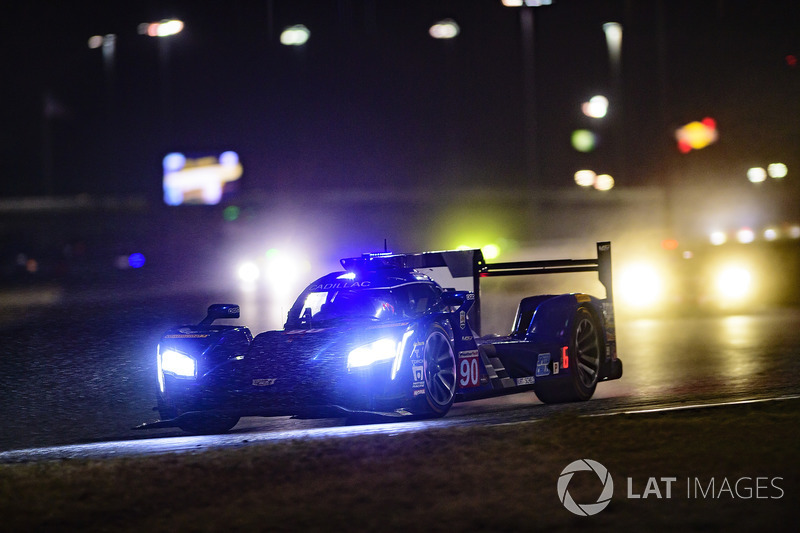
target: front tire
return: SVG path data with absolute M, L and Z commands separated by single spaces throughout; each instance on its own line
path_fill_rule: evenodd
M 211 414 L 205 413 L 193 413 L 183 417 L 178 422 L 178 426 L 184 431 L 196 435 L 202 435 L 226 433 L 236 425 L 240 418 L 232 415 Z
M 428 333 L 425 342 L 423 360 L 423 368 L 425 388 L 424 399 L 420 403 L 420 414 L 437 417 L 443 416 L 448 412 L 454 401 L 457 381 L 456 362 L 451 340 L 446 330 L 440 324 L 435 324 Z
M 545 403 L 558 403 L 582 401 L 589 400 L 593 395 L 597 385 L 605 344 L 602 339 L 602 329 L 594 315 L 586 307 L 579 307 L 575 314 L 568 347 L 569 367 L 569 375 L 564 379 L 555 378 L 551 377 L 536 383 L 535 391 L 538 398 Z

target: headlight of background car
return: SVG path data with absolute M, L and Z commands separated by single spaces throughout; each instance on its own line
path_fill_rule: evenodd
M 159 384 L 162 391 L 164 390 L 164 385 L 163 376 L 165 373 L 184 378 L 192 378 L 196 377 L 196 360 L 188 355 L 169 349 L 167 349 L 162 352 L 159 347 L 157 360 L 158 364 L 158 374 Z
M 394 339 L 388 338 L 384 338 L 356 348 L 349 353 L 348 358 L 348 368 L 364 367 L 380 361 L 386 361 L 395 359 L 397 352 L 397 343 Z
M 743 303 L 750 297 L 752 290 L 752 275 L 749 269 L 739 265 L 729 265 L 719 270 L 715 279 L 715 287 L 718 300 L 722 303 L 729 305 L 739 303 Z
M 665 281 L 663 273 L 653 265 L 646 263 L 636 263 L 623 268 L 618 276 L 617 289 L 621 302 L 626 308 L 638 310 L 651 307 L 663 303 L 665 287 Z

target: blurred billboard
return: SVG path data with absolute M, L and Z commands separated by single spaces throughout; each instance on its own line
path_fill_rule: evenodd
M 224 199 L 228 199 L 236 194 L 243 171 L 238 154 L 232 150 L 213 153 L 196 153 L 187 155 L 180 152 L 172 152 L 163 157 L 163 181 L 164 201 L 167 205 L 174 206 L 186 204 L 205 205 L 217 205 Z

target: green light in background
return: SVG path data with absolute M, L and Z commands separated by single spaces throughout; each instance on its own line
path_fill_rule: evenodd
M 500 255 L 501 251 L 500 247 L 495 244 L 491 243 L 482 247 L 481 250 L 485 259 L 489 260 L 496 259 Z
M 232 205 L 226 207 L 223 211 L 223 216 L 224 220 L 230 222 L 234 221 L 238 219 L 240 215 L 240 207 Z
M 571 143 L 574 149 L 581 152 L 591 152 L 596 146 L 597 139 L 595 134 L 589 130 L 584 129 L 574 130 L 571 136 Z

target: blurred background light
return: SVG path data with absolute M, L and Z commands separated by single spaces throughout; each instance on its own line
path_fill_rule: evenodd
M 218 161 L 221 165 L 226 166 L 235 166 L 239 164 L 239 157 L 237 153 L 233 151 L 226 151 L 219 155 Z
M 622 26 L 616 22 L 609 22 L 602 25 L 608 43 L 609 49 L 613 52 L 619 53 L 621 48 L 622 38 Z
M 592 187 L 596 180 L 597 176 L 595 172 L 591 170 L 586 169 L 577 171 L 574 175 L 574 180 L 576 184 L 582 187 Z
M 225 151 L 218 155 L 213 152 L 204 152 L 188 158 L 183 153 L 173 152 L 164 157 L 163 162 L 164 173 L 163 178 L 164 202 L 168 205 L 174 206 L 184 204 L 216 205 L 222 200 L 223 196 L 232 197 L 238 189 L 238 181 L 244 173 L 237 153 L 232 151 Z
M 779 235 L 778 230 L 775 228 L 771 228 L 771 227 L 765 229 L 763 234 L 765 239 L 768 241 L 773 241 L 777 239 Z
M 135 269 L 142 268 L 145 264 L 146 260 L 145 256 L 141 253 L 132 253 L 128 258 L 128 263 L 130 267 Z
M 779 179 L 786 177 L 788 173 L 788 169 L 786 165 L 782 163 L 773 163 L 767 166 L 767 171 L 768 175 L 772 178 Z
M 748 180 L 752 183 L 761 183 L 765 181 L 767 177 L 767 172 L 764 168 L 758 167 L 753 167 L 747 170 L 747 176 Z
M 448 18 L 438 22 L 430 27 L 429 32 L 430 36 L 436 39 L 451 39 L 459 35 L 460 29 L 457 23 L 453 20 Z
M 138 26 L 138 33 L 141 34 L 153 37 L 165 37 L 174 35 L 181 32 L 184 28 L 184 24 L 181 20 L 175 19 L 166 19 L 159 22 L 147 23 L 143 23 Z
M 584 129 L 574 130 L 571 136 L 571 144 L 575 150 L 586 153 L 592 151 L 596 146 L 596 136 L 592 131 Z
M 594 188 L 600 191 L 608 191 L 612 189 L 615 185 L 615 181 L 613 177 L 607 174 L 602 174 L 597 176 L 594 184 Z
M 727 243 L 727 234 L 722 231 L 712 231 L 709 237 L 709 240 L 712 245 L 718 246 Z
M 310 37 L 310 30 L 305 25 L 300 24 L 291 26 L 284 29 L 280 36 L 280 43 L 287 46 L 301 46 L 305 44 Z
M 747 268 L 740 266 L 727 266 L 720 270 L 716 278 L 715 286 L 718 296 L 723 303 L 734 303 L 739 302 L 750 294 L 752 283 L 752 274 Z
M 238 219 L 240 215 L 240 208 L 234 205 L 226 206 L 223 212 L 223 218 L 225 221 L 232 222 Z
M 103 44 L 103 37 L 99 35 L 94 35 L 88 39 L 88 47 L 91 49 L 96 49 L 100 48 Z
M 507 7 L 520 7 L 524 5 L 530 7 L 537 7 L 549 5 L 552 5 L 552 0 L 502 0 L 502 4 Z
M 623 267 L 616 282 L 616 292 L 619 296 L 621 305 L 631 309 L 641 309 L 659 304 L 664 294 L 664 280 L 662 275 L 654 265 L 646 263 L 635 263 Z
M 248 261 L 240 264 L 237 270 L 237 276 L 242 283 L 250 284 L 254 283 L 260 276 L 260 269 L 254 262 Z
M 755 234 L 753 230 L 747 227 L 739 229 L 736 235 L 737 241 L 743 244 L 747 244 L 752 243 L 755 239 Z
M 263 272 L 265 281 L 273 291 L 282 295 L 291 293 L 295 290 L 294 286 L 297 281 L 302 279 L 311 269 L 311 263 L 306 259 L 301 259 L 299 255 L 295 252 L 289 252 L 275 248 L 270 248 L 264 255 L 264 263 Z
M 500 247 L 495 244 L 491 243 L 482 247 L 481 250 L 485 259 L 490 260 L 495 259 L 500 256 L 501 251 Z
M 581 107 L 583 113 L 587 116 L 593 118 L 602 118 L 606 116 L 608 109 L 609 103 L 607 98 L 601 95 L 595 95 L 588 102 L 584 102 Z
M 163 159 L 163 167 L 165 172 L 173 172 L 181 170 L 185 166 L 186 162 L 186 157 L 181 153 L 174 152 L 166 155 Z
M 609 59 L 615 76 L 618 76 L 621 62 L 622 38 L 622 26 L 616 22 L 608 22 L 603 25 L 603 29 L 606 39 L 607 46 L 609 54 Z
M 694 121 L 687 124 L 676 130 L 675 135 L 678 145 L 679 150 L 683 153 L 689 153 L 692 149 L 699 150 L 708 146 L 718 140 L 718 135 L 716 121 L 710 117 L 706 117 L 701 121 Z
M 678 248 L 679 244 L 679 242 L 675 239 L 664 239 L 661 243 L 661 247 L 666 250 L 674 250 Z
M 791 225 L 788 232 L 790 238 L 795 239 L 796 239 L 800 238 L 800 225 Z

